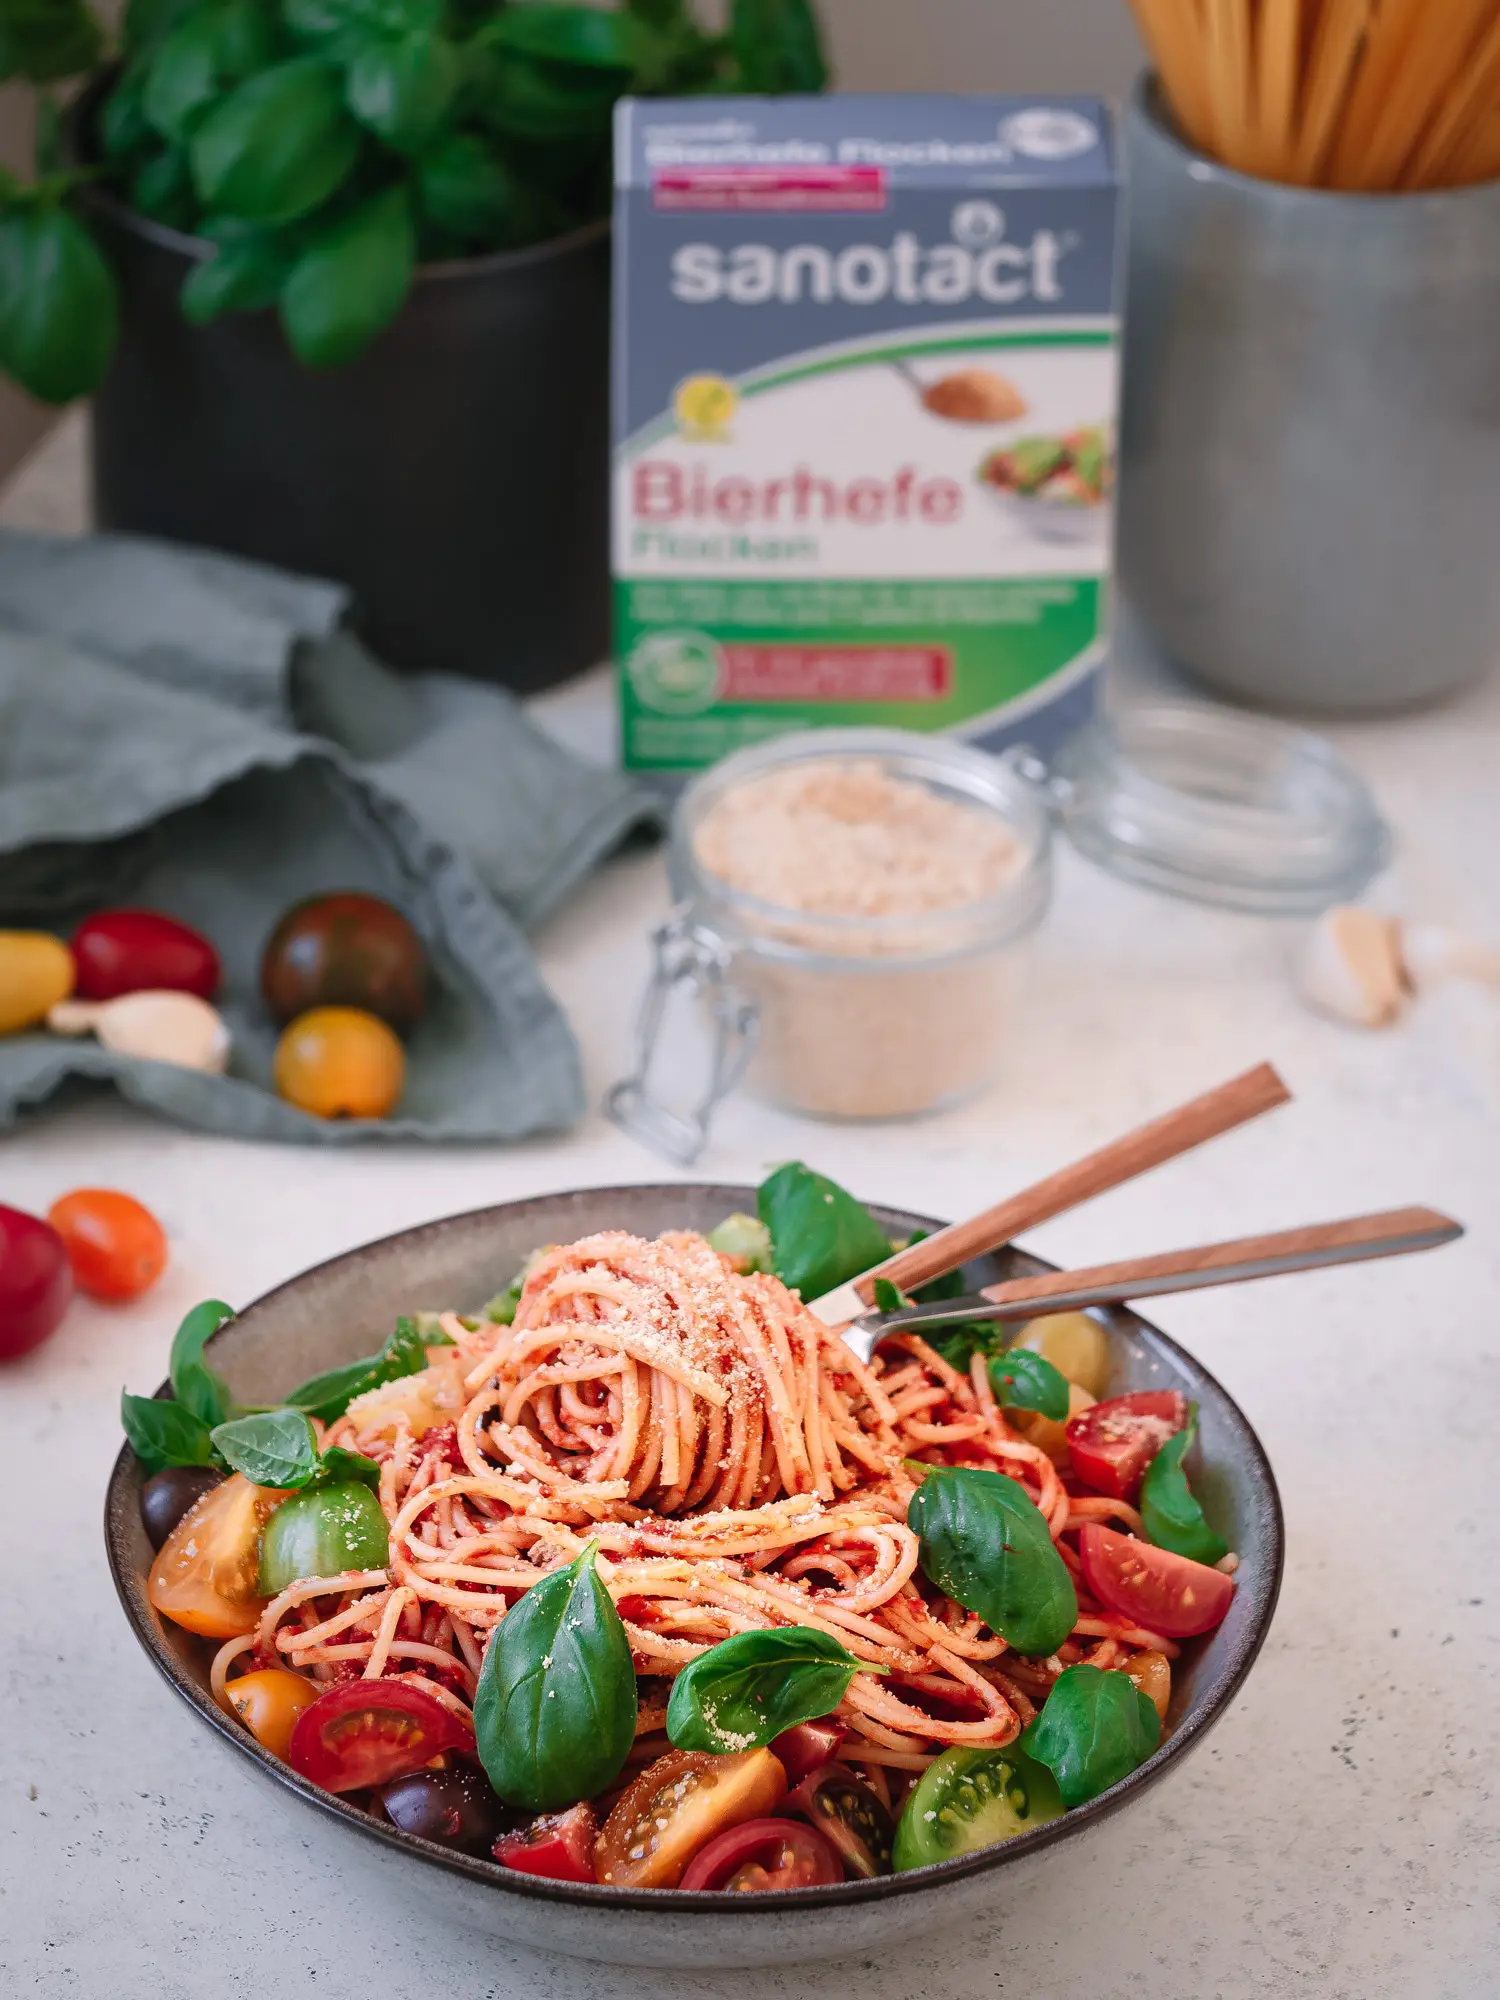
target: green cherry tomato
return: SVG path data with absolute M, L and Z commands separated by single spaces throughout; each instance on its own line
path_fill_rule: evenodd
M 893 1869 L 898 1872 L 947 1860 L 989 1846 L 1061 1817 L 1064 1809 L 1053 1778 L 1046 1769 L 1012 1750 L 952 1748 L 937 1757 L 909 1796 L 897 1826 L 892 1858 Z
M 384 1568 L 389 1554 L 387 1521 L 376 1495 L 360 1481 L 346 1481 L 298 1493 L 281 1504 L 267 1522 L 261 1536 L 259 1591 L 270 1598 L 306 1577 L 337 1576 L 345 1571 Z

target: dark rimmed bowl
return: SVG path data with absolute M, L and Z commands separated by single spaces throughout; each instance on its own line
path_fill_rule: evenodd
M 1242 1557 L 1233 1607 L 1209 1641 L 1191 1643 L 1175 1674 L 1168 1734 L 1154 1756 L 1120 1785 L 1061 1820 L 988 1850 L 908 1874 L 828 1888 L 753 1896 L 572 1886 L 528 1877 L 408 1836 L 300 1778 L 221 1712 L 208 1691 L 211 1647 L 159 1619 L 144 1591 L 152 1554 L 139 1517 L 140 1468 L 128 1448 L 117 1459 L 108 1487 L 104 1533 L 114 1581 L 133 1631 L 151 1660 L 212 1731 L 270 1780 L 318 1810 L 345 1836 L 348 1858 L 382 1870 L 395 1907 L 413 1893 L 412 1869 L 423 1866 L 422 1901 L 453 1920 L 529 1946 L 607 1962 L 692 1969 L 784 1963 L 863 1952 L 945 1923 L 1024 1885 L 1059 1843 L 1080 1841 L 1178 1765 L 1238 1692 L 1267 1634 L 1281 1580 L 1284 1526 L 1274 1477 L 1256 1435 L 1225 1391 L 1175 1342 L 1127 1310 L 1102 1313 L 1112 1339 L 1111 1391 L 1175 1386 L 1200 1404 L 1202 1471 L 1195 1480 L 1210 1517 Z M 261 1298 L 213 1339 L 212 1360 L 245 1402 L 273 1402 L 290 1384 L 380 1345 L 397 1314 L 434 1306 L 474 1307 L 506 1285 L 531 1248 L 610 1227 L 652 1236 L 668 1228 L 709 1228 L 733 1210 L 754 1209 L 754 1189 L 733 1185 L 667 1184 L 605 1188 L 531 1198 L 438 1221 L 383 1239 L 316 1267 Z M 968 1267 L 977 1283 L 1051 1268 L 1025 1253 L 1011 1251 Z M 877 1208 L 892 1235 L 938 1227 L 930 1218 Z

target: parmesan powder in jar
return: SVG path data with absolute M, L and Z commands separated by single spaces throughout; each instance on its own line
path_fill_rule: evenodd
M 803 732 L 739 754 L 695 781 L 679 803 L 674 836 L 674 874 L 693 915 L 730 952 L 732 984 L 757 1010 L 757 1043 L 746 1081 L 758 1093 L 794 1110 L 839 1118 L 886 1118 L 931 1111 L 973 1094 L 994 1076 L 1010 1042 L 1023 939 L 1041 918 L 1051 890 L 1047 812 L 1034 790 L 1007 764 L 949 740 L 880 729 Z

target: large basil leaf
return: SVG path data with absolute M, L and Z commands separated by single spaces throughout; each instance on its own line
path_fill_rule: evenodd
M 185 138 L 196 119 L 213 102 L 219 87 L 218 52 L 218 9 L 202 6 L 177 24 L 163 39 L 152 60 L 144 81 L 142 107 L 146 120 L 156 132 L 171 142 Z
M 835 1638 L 813 1627 L 740 1632 L 698 1656 L 674 1679 L 669 1702 L 666 1732 L 676 1748 L 726 1754 L 764 1745 L 793 1725 L 829 1714 L 841 1703 L 857 1671 L 881 1671 L 858 1659 Z
M 171 146 L 145 160 L 131 178 L 129 192 L 131 205 L 137 212 L 173 228 L 189 231 L 198 210 L 186 154 L 181 147 Z
M 127 1440 L 148 1475 L 169 1467 L 212 1467 L 218 1464 L 208 1424 L 178 1402 L 121 1393 L 121 1421 Z
M 889 1257 L 892 1245 L 866 1208 L 837 1184 L 795 1160 L 779 1168 L 757 1191 L 758 1214 L 769 1230 L 776 1274 L 809 1302 Z
M 84 0 L 5 0 L 0 9 L 0 82 L 19 77 L 37 83 L 53 82 L 93 67 L 101 52 L 102 38 L 99 27 Z
M 1051 1538 L 1045 1519 L 1021 1486 L 1004 1475 L 971 1468 L 936 1468 L 928 1472 L 909 1504 L 908 1524 L 921 1539 L 921 1570 L 938 1588 L 977 1615 L 1019 1654 L 1042 1657 L 1052 1654 L 1071 1633 L 1079 1611 L 1071 1577 Z
M 184 282 L 179 298 L 184 315 L 191 323 L 203 325 L 225 313 L 265 308 L 275 304 L 289 268 L 287 248 L 274 233 L 252 232 L 220 244 L 215 254 L 194 264 Z
M 819 92 L 825 88 L 829 74 L 812 0 L 731 0 L 730 42 L 739 67 L 741 88 L 752 93 Z
M 593 6 L 557 4 L 555 0 L 519 0 L 499 13 L 489 37 L 493 44 L 525 56 L 563 65 L 632 72 L 651 37 L 650 31 L 634 13 L 617 10 L 607 11 Z
M 345 110 L 342 72 L 334 63 L 316 55 L 283 61 L 240 84 L 208 112 L 192 136 L 192 174 L 202 202 L 225 213 L 267 225 L 285 223 L 310 212 L 328 198 L 349 175 L 360 149 L 360 130 Z
M 88 228 L 63 206 L 39 205 L 0 218 L 0 366 L 39 400 L 57 405 L 92 392 L 103 378 L 114 349 L 119 315 L 115 282 Z
M 1121 1781 L 1155 1752 L 1160 1740 L 1161 1721 L 1152 1702 L 1122 1673 L 1080 1664 L 1067 1668 L 1055 1681 L 1042 1710 L 1020 1738 L 1019 1748 L 1052 1771 L 1065 1807 L 1072 1810 Z
M 368 1390 L 424 1370 L 427 1347 L 452 1344 L 444 1334 L 424 1327 L 416 1318 L 402 1316 L 398 1320 L 394 1331 L 379 1352 L 306 1380 L 285 1398 L 287 1406 L 305 1411 L 327 1424 L 341 1416 L 350 1401 Z
M 407 187 L 396 185 L 369 199 L 315 236 L 294 263 L 280 295 L 281 322 L 294 352 L 309 368 L 340 366 L 358 356 L 399 312 L 410 288 L 416 253 L 415 230 Z
M 622 94 L 629 78 L 617 70 L 580 64 L 572 66 L 537 61 L 493 45 L 493 28 L 480 31 L 465 56 L 475 114 L 497 133 L 512 138 L 567 141 L 607 140 L 615 100 Z M 577 167 L 577 149 L 570 152 L 570 164 Z
M 987 1370 L 998 1406 L 1037 1413 L 1055 1422 L 1064 1422 L 1070 1412 L 1070 1393 L 1067 1378 L 1046 1358 L 1034 1350 L 1013 1347 L 989 1361 Z
M 473 1707 L 478 1753 L 493 1787 L 505 1801 L 532 1812 L 549 1812 L 600 1792 L 620 1774 L 633 1742 L 637 1713 L 636 1683 L 630 1648 L 623 1624 L 594 1564 L 595 1546 L 591 1542 L 574 1563 L 552 1572 L 530 1588 L 505 1615 L 485 1650 Z
M 203 1350 L 208 1340 L 234 1316 L 232 1308 L 220 1300 L 207 1300 L 196 1306 L 184 1317 L 174 1337 L 169 1360 L 169 1376 L 176 1401 L 198 1417 L 210 1428 L 227 1420 L 233 1401 L 225 1382 L 203 1361 Z
M 460 60 L 453 44 L 440 34 L 428 32 L 368 44 L 353 58 L 347 73 L 347 102 L 354 116 L 369 130 L 399 152 L 417 152 L 438 132 L 455 94 L 460 76 Z
M 211 1443 L 228 1465 L 256 1486 L 281 1489 L 299 1489 L 309 1484 L 319 1472 L 320 1460 L 316 1437 L 308 1417 L 299 1410 L 285 1408 L 251 1414 L 214 1427 Z
M 1228 1544 L 1207 1524 L 1202 1508 L 1190 1490 L 1183 1463 L 1197 1436 L 1197 1404 L 1189 1404 L 1187 1424 L 1163 1445 L 1149 1464 L 1142 1482 L 1140 1508 L 1148 1540 L 1177 1554 L 1213 1567 L 1228 1553 Z

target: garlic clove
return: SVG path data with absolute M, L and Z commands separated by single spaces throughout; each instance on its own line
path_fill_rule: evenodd
M 1321 914 L 1306 942 L 1298 969 L 1298 983 L 1304 998 L 1316 1009 L 1336 1019 L 1371 1028 L 1390 1025 L 1398 1019 L 1409 999 L 1396 921 L 1356 906 L 1337 906 Z
M 1421 994 L 1449 980 L 1468 981 L 1500 987 L 1500 947 L 1476 940 L 1442 926 L 1425 925 L 1403 925 L 1399 941 L 1404 975 L 1408 985 Z
M 158 1061 L 211 1074 L 222 1074 L 227 1066 L 232 1038 L 222 1017 L 209 1003 L 188 992 L 146 989 L 104 1003 L 62 1002 L 49 1011 L 48 1024 L 56 1033 L 77 1034 L 93 1030 L 102 1046 L 116 1053 L 140 1059 Z

